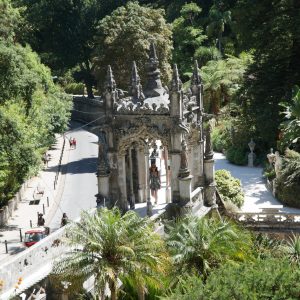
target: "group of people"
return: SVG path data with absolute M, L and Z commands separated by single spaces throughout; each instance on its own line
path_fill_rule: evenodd
M 38 213 L 38 218 L 37 225 L 43 227 L 45 224 L 45 220 L 42 213 Z M 69 220 L 67 214 L 65 213 L 64 212 L 61 220 L 61 227 L 62 227 L 68 224 Z
M 70 137 L 69 142 L 71 150 L 72 149 L 76 149 L 76 146 L 77 142 L 75 138 Z

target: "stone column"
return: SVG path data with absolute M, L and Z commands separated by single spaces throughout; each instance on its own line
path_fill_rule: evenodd
M 145 186 L 146 180 L 146 174 L 147 170 L 145 166 L 145 154 L 143 149 L 139 148 L 137 150 L 138 171 L 138 199 L 136 199 L 138 203 L 146 202 L 146 184 Z
M 166 180 L 166 192 L 165 190 L 166 203 L 170 203 L 171 201 L 171 197 L 170 180 L 170 172 L 168 163 L 169 163 L 168 149 L 165 145 L 163 152 L 164 150 L 164 162 L 165 166 Z
M 210 206 L 214 208 L 217 208 L 216 199 L 216 187 L 214 179 L 215 170 L 214 167 L 214 161 L 213 156 L 214 154 L 212 149 L 211 134 L 211 128 L 210 123 L 209 125 L 206 132 L 206 142 L 204 164 L 205 186 L 205 199 L 206 205 Z
M 124 212 L 126 212 L 128 209 L 127 197 L 126 182 L 126 172 L 125 155 L 123 154 L 119 154 L 118 157 L 118 183 L 120 191 L 119 200 L 117 203 L 117 206 Z
M 144 154 L 145 154 L 145 184 L 146 196 L 146 200 L 147 202 L 151 200 L 150 193 L 150 182 L 149 165 L 149 148 L 146 146 Z
M 128 150 L 129 156 L 129 163 L 130 173 L 129 171 L 130 176 L 129 180 L 130 184 L 130 208 L 133 209 L 134 209 L 135 205 L 135 197 L 133 187 L 133 170 L 132 153 L 132 148 L 129 148 L 129 152 Z

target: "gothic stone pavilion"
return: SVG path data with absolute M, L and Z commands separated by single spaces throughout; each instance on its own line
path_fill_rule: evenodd
M 166 197 L 166 202 L 170 202 L 169 207 L 185 211 L 190 208 L 194 212 L 203 205 L 215 207 L 214 162 L 210 139 L 210 130 L 206 130 L 206 144 L 203 138 L 203 120 L 206 116 L 203 111 L 203 88 L 196 61 L 191 81 L 191 86 L 187 93 L 183 91 L 176 64 L 174 68 L 169 93 L 162 85 L 160 78 L 159 62 L 153 42 L 150 47 L 149 60 L 146 64 L 148 83 L 143 91 L 135 62 L 133 62 L 128 97 L 118 91 L 110 65 L 108 68 L 103 99 L 105 115 L 105 121 L 100 130 L 99 139 L 98 184 L 99 191 L 98 200 L 108 206 L 116 205 L 124 211 L 128 209 L 129 203 L 133 208 L 135 202 L 145 202 L 150 203 L 149 166 L 151 159 L 156 156 L 157 140 L 161 142 L 165 160 L 169 164 L 165 164 L 167 180 Z

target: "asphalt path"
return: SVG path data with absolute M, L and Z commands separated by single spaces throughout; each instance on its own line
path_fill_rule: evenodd
M 76 149 L 70 149 L 68 144 L 67 150 L 69 153 L 69 160 L 63 168 L 65 171 L 65 177 L 61 199 L 56 212 L 49 224 L 51 229 L 54 230 L 60 227 L 61 220 L 63 212 L 67 214 L 68 218 L 73 220 L 79 218 L 81 210 L 88 210 L 96 206 L 96 199 L 94 195 L 98 193 L 96 172 L 97 166 L 98 146 L 98 137 L 95 135 L 83 129 L 68 132 L 65 136 L 69 139 L 71 137 L 76 139 L 77 143 Z M 72 130 L 83 125 L 77 123 L 72 123 Z

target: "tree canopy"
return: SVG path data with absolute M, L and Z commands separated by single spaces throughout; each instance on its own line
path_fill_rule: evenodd
M 148 58 L 150 42 L 153 40 L 155 43 L 160 64 L 162 80 L 166 85 L 169 82 L 171 69 L 169 63 L 171 58 L 172 42 L 171 38 L 172 34 L 170 25 L 165 22 L 163 10 L 150 8 L 141 6 L 136 2 L 130 2 L 126 5 L 117 9 L 110 15 L 100 21 L 96 38 L 96 48 L 94 54 L 94 62 L 96 75 L 100 89 L 103 86 L 108 65 L 111 65 L 117 85 L 122 88 L 128 88 L 131 71 L 132 62 L 135 61 L 143 83 L 145 81 L 145 69 L 144 65 Z

